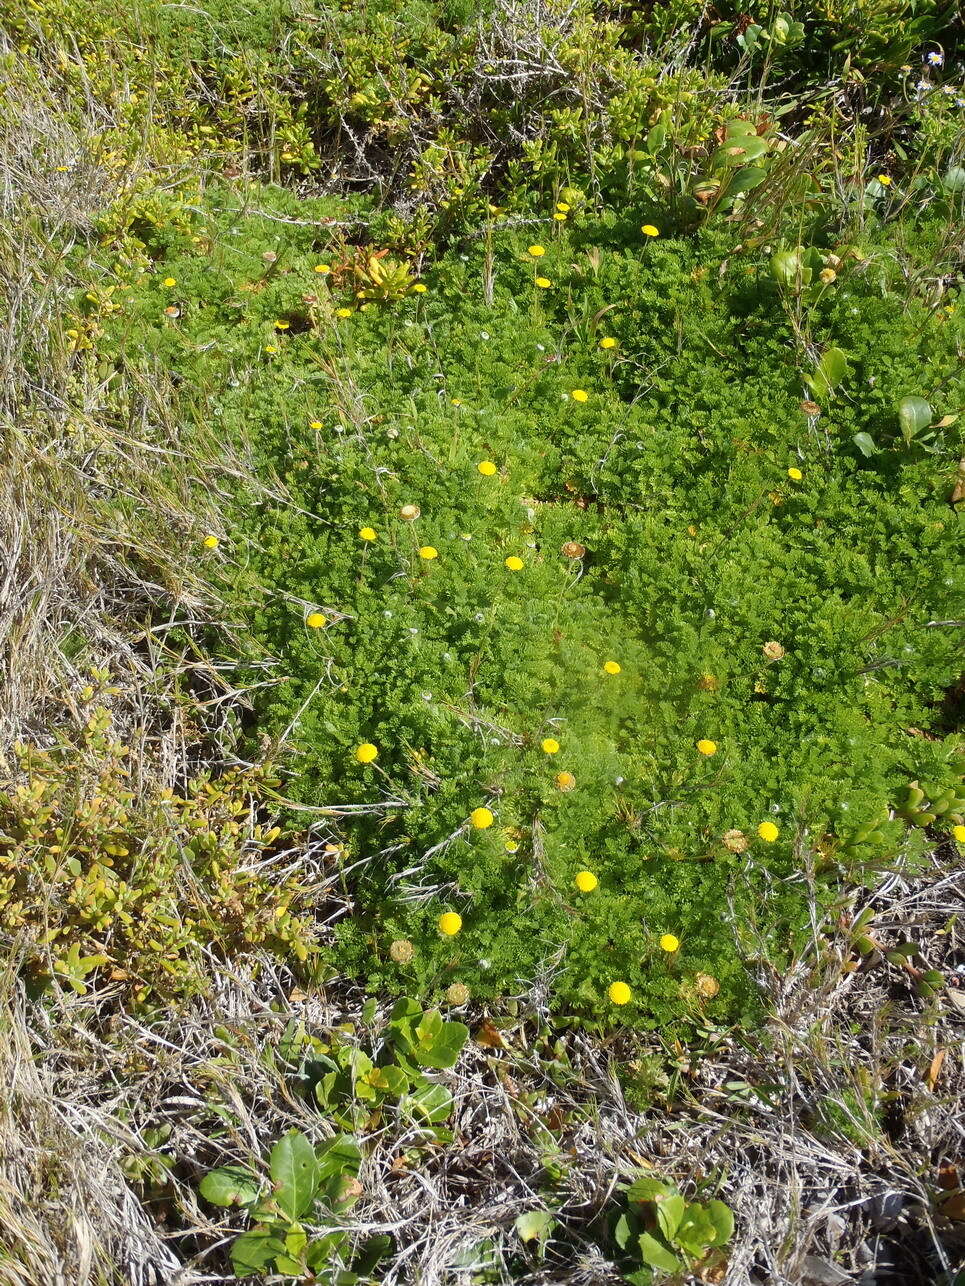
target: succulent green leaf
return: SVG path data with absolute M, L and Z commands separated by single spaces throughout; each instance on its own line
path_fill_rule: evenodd
M 238 1166 L 227 1166 L 207 1172 L 199 1186 L 199 1192 L 205 1199 L 215 1205 L 229 1207 L 238 1207 L 250 1205 L 257 1199 L 261 1186 L 257 1178 L 250 1171 Z
M 274 1197 L 281 1210 L 291 1219 L 298 1219 L 310 1208 L 321 1178 L 320 1167 L 313 1146 L 302 1133 L 292 1132 L 282 1137 L 272 1150 L 269 1163 L 271 1178 L 275 1186 Z

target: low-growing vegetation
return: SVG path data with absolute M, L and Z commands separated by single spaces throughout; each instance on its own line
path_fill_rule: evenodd
M 56 0 L 3 1 L 0 268 L 5 294 L 0 502 L 0 934 L 9 954 L 0 1014 L 10 1099 L 1 1112 L 0 1266 L 13 1282 L 606 1282 L 958 1282 L 961 1270 L 961 879 L 965 815 L 962 733 L 965 114 L 960 15 L 939 0 L 738 9 L 683 0 L 647 5 L 420 0 L 157 3 L 80 14 Z

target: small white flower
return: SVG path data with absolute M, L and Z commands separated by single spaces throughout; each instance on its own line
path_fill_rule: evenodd
M 944 55 L 939 51 L 932 51 L 927 54 L 926 59 L 927 63 L 931 66 L 938 67 L 942 66 L 944 62 Z

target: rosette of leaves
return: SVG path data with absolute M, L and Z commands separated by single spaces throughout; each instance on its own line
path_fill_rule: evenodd
M 615 1240 L 627 1263 L 624 1280 L 635 1286 L 647 1286 L 660 1282 L 681 1282 L 692 1272 L 705 1272 L 726 1263 L 723 1250 L 734 1234 L 734 1219 L 729 1207 L 719 1199 L 705 1202 L 687 1200 L 673 1185 L 648 1176 L 639 1178 L 626 1188 L 627 1209 L 618 1217 L 614 1231 Z
M 294 1130 L 275 1143 L 268 1162 L 270 1185 L 249 1168 L 233 1165 L 210 1170 L 201 1181 L 199 1192 L 207 1201 L 222 1207 L 244 1209 L 253 1224 L 230 1245 L 232 1268 L 238 1277 L 273 1271 L 336 1286 L 350 1286 L 368 1273 L 389 1247 L 389 1238 L 375 1238 L 353 1254 L 347 1229 L 337 1226 L 361 1193 L 357 1180 L 362 1158 L 356 1139 L 343 1134 L 316 1146 L 304 1135 Z M 312 1225 L 325 1225 L 326 1232 L 316 1235 Z

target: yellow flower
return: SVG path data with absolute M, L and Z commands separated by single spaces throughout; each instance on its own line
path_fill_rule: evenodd
M 556 784 L 559 790 L 563 792 L 569 792 L 576 788 L 576 780 L 574 775 L 566 771 L 558 773 L 555 779 Z
M 449 1003 L 453 1005 L 460 1006 L 466 1004 L 470 998 L 470 992 L 468 987 L 462 983 L 457 982 L 450 985 L 446 993 L 446 997 Z
M 322 429 L 324 427 L 322 421 L 312 420 L 309 425 L 310 428 L 317 431 Z
M 506 853 L 514 854 L 518 851 L 520 846 L 519 843 L 513 840 L 507 840 L 504 845 Z
M 952 833 L 953 837 L 958 843 L 965 844 L 965 825 L 958 824 L 952 828 Z
M 477 468 L 478 472 L 483 476 L 488 477 L 494 476 L 497 472 L 497 465 L 493 462 L 488 460 L 484 460 L 478 463 Z
M 603 337 L 600 342 L 600 349 L 609 350 L 617 347 L 618 343 L 617 338 L 610 336 Z
M 306 623 L 309 628 L 316 629 L 320 628 L 326 625 L 327 621 L 325 615 L 319 612 L 311 612 L 306 619 Z
M 757 831 L 760 838 L 767 842 L 773 842 L 779 837 L 779 831 L 777 827 L 773 822 L 765 821 L 758 826 Z
M 542 276 L 537 276 L 535 279 L 535 285 L 540 288 L 547 289 L 552 286 L 551 280 Z
M 438 552 L 435 547 L 427 545 L 419 548 L 419 557 L 424 560 L 429 561 L 436 559 L 438 556 Z
M 205 536 L 203 543 L 204 547 L 212 550 L 218 547 L 219 541 L 217 537 L 213 535 Z
M 491 810 L 486 807 L 478 807 L 470 813 L 470 820 L 474 828 L 479 829 L 485 829 L 491 826 L 494 820 L 494 816 Z
M 314 271 L 319 274 L 326 275 L 331 272 L 331 266 L 326 263 L 321 263 L 314 266 Z
M 659 235 L 659 231 L 657 227 L 651 224 L 645 224 L 640 228 L 643 234 L 649 237 L 656 237 Z
M 577 873 L 574 883 L 579 891 L 586 893 L 591 892 L 597 888 L 598 884 L 598 878 L 592 871 L 584 870 Z
M 267 345 L 264 347 L 264 351 L 269 354 L 276 354 L 278 351 L 277 347 L 273 345 Z
M 697 686 L 699 690 L 714 692 L 719 690 L 720 684 L 716 676 L 711 674 L 702 674 Z
M 700 754 L 708 757 L 714 755 L 717 750 L 717 746 L 714 741 L 707 739 L 701 739 L 696 742 L 696 748 Z
M 567 217 L 566 212 L 557 212 L 553 214 L 553 219 L 558 222 L 565 222 Z
M 675 935 L 668 933 L 661 936 L 659 943 L 661 949 L 669 954 L 675 953 L 680 948 L 680 941 Z
M 424 283 L 418 282 L 411 287 L 412 293 L 426 293 L 428 288 Z
M 375 541 L 377 537 L 376 531 L 367 525 L 359 530 L 359 536 L 363 541 L 370 542 Z
M 604 672 L 610 675 L 616 675 L 621 673 L 621 667 L 619 663 L 612 660 L 608 660 L 603 665 Z
M 879 174 L 877 177 L 877 181 L 884 186 L 889 186 L 892 182 L 891 176 L 884 174 Z
M 463 405 L 462 400 L 454 397 L 450 400 L 452 405 L 457 407 Z
M 541 745 L 542 750 L 547 754 L 552 755 L 558 753 L 560 749 L 560 745 L 554 738 L 546 738 L 542 740 Z
M 579 403 L 587 403 L 589 394 L 584 389 L 576 389 L 571 391 L 571 396 L 573 400 Z
M 803 480 L 803 474 L 801 470 L 793 466 L 787 469 L 787 476 L 793 481 L 797 482 Z
M 355 754 L 357 761 L 361 764 L 368 764 L 373 762 L 378 756 L 378 749 L 373 743 L 362 743 L 356 749 Z
M 347 307 L 343 307 L 336 310 L 336 316 L 343 319 L 352 316 L 352 309 Z
M 176 286 L 176 278 L 169 276 L 164 279 L 162 283 L 164 287 L 169 288 Z
M 568 213 L 571 208 L 570 204 L 564 201 L 556 202 L 556 210 L 564 213 Z
M 536 258 L 542 257 L 546 253 L 545 248 L 537 244 L 535 244 L 528 247 L 528 251 L 529 255 Z
M 290 322 L 283 319 L 279 319 L 275 321 L 274 326 L 276 330 L 283 331 L 290 328 Z
M 523 560 L 517 556 L 513 555 L 508 557 L 504 561 L 504 565 L 510 570 L 514 572 L 522 570 L 524 566 Z
M 446 912 L 439 917 L 438 924 L 439 931 L 446 936 L 454 936 L 458 934 L 462 927 L 462 918 L 457 912 Z
M 630 1001 L 632 994 L 630 987 L 625 983 L 621 981 L 617 981 L 612 983 L 608 989 L 608 996 L 611 1002 L 616 1005 L 625 1005 Z

